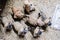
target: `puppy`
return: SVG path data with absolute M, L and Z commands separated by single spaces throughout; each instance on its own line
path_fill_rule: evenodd
M 9 21 L 7 17 L 3 17 L 2 20 L 3 25 L 5 33 L 6 32 L 8 32 L 12 30 L 12 20 Z
M 26 28 L 25 26 L 18 22 L 14 22 L 13 24 L 14 28 L 13 29 L 16 34 L 17 31 L 17 35 L 20 37 L 24 37 L 26 33 L 27 33 Z
M 27 16 L 28 18 L 27 17 L 27 22 L 31 24 L 32 25 L 36 26 L 37 25 L 38 13 L 39 15 L 38 10 L 36 10 L 36 11 L 31 13 L 31 14 Z
M 24 17 L 24 13 L 23 15 L 22 10 L 20 7 L 16 8 L 18 7 L 13 7 L 12 10 L 14 19 L 15 18 L 19 18 L 20 19 Z

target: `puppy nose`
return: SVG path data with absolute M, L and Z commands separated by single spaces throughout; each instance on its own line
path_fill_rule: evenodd
M 23 34 L 26 34 L 27 32 L 27 30 L 25 30 L 24 29 Z
M 36 36 L 38 36 L 42 34 L 42 32 L 40 30 L 37 34 L 36 32 Z
M 50 25 L 52 24 L 49 20 L 48 25 L 48 26 L 52 26 Z
M 38 35 L 41 35 L 43 33 L 40 31 L 39 30 Z

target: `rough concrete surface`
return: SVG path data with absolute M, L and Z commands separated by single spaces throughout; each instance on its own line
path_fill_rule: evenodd
M 26 34 L 26 37 L 23 38 L 20 38 L 16 35 L 16 33 L 15 34 L 13 30 L 10 33 L 7 33 L 5 35 L 2 32 L 0 32 L 0 40 L 60 40 L 60 31 L 57 30 L 54 30 L 54 29 L 50 28 L 50 26 L 47 28 L 47 31 L 42 33 L 42 35 L 40 35 L 40 37 L 36 39 L 33 38 L 29 31 L 29 32 Z M 46 15 L 49 18 L 49 17 L 52 17 L 52 14 L 53 14 L 55 7 L 57 4 L 60 4 L 60 0 L 29 0 L 32 1 L 34 5 L 36 5 L 36 7 L 39 10 L 43 11 L 43 13 L 45 13 Z M 6 14 L 8 14 L 9 12 L 12 13 L 11 8 L 13 4 L 13 6 L 21 6 L 21 7 L 23 6 L 23 2 L 24 0 L 17 0 L 15 1 L 15 0 L 10 0 L 10 2 L 6 3 L 6 5 L 4 11 L 3 11 L 3 15 L 6 16 Z M 19 4 L 18 2 L 20 2 Z M 17 3 L 15 4 L 15 3 Z M 18 4 L 16 5 L 16 4 Z M 20 4 L 20 5 L 19 5 Z M 7 5 L 8 5 L 8 6 Z

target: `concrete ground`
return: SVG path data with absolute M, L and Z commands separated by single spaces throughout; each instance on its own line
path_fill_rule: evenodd
M 25 38 L 20 38 L 15 33 L 13 30 L 11 32 L 4 35 L 4 36 L 2 32 L 0 32 L 0 40 L 60 40 L 60 31 L 57 30 L 54 30 L 54 29 L 50 28 L 50 26 L 47 28 L 47 31 L 42 33 L 42 35 L 41 34 L 39 38 L 35 39 L 32 37 L 32 35 L 30 34 L 30 32 L 27 33 Z M 36 5 L 37 8 L 38 8 L 38 10 L 40 10 L 43 11 L 43 13 L 45 13 L 46 15 L 49 18 L 49 17 L 52 17 L 52 14 L 53 14 L 55 7 L 57 4 L 60 4 L 60 0 L 31 0 L 34 3 L 34 5 Z M 6 6 L 7 9 L 6 11 L 4 10 L 4 12 L 3 13 L 6 13 L 7 11 L 12 13 L 10 7 L 17 2 L 17 4 L 20 4 L 18 3 L 18 0 L 14 1 L 14 0 L 12 0 L 11 4 L 9 1 L 8 4 L 7 4 L 8 6 Z M 23 0 L 19 0 L 20 3 L 21 3 L 20 6 L 23 6 Z M 22 1 L 22 4 L 21 1 Z M 10 0 L 11 1 L 11 0 Z M 13 2 L 14 2 L 14 3 Z M 13 3 L 13 4 L 12 4 Z

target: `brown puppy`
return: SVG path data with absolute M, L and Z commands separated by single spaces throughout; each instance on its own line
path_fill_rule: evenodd
M 21 18 L 25 15 L 22 13 L 22 11 L 20 7 L 16 8 L 18 7 L 13 7 L 12 10 L 14 17 L 15 18 Z

